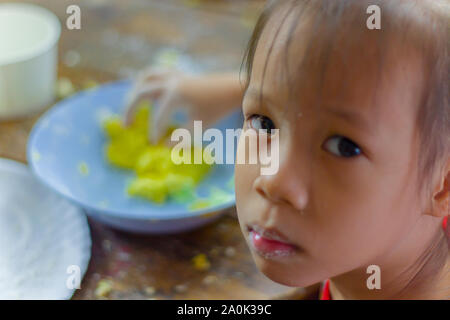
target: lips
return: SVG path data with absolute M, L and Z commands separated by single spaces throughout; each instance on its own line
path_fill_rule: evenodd
M 247 228 L 249 232 L 249 241 L 251 246 L 255 251 L 261 255 L 266 258 L 272 258 L 285 257 L 294 254 L 297 249 L 297 246 L 289 242 L 285 236 L 281 234 L 278 230 L 274 229 L 266 229 L 262 228 L 257 225 L 252 225 Z

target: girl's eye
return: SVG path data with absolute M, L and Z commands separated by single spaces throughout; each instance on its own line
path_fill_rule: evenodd
M 266 130 L 268 135 L 272 134 L 272 130 L 275 129 L 275 126 L 271 119 L 265 116 L 259 115 L 254 115 L 250 116 L 249 121 L 250 127 L 254 129 L 258 132 L 260 131 L 258 130 Z
M 328 151 L 340 157 L 354 157 L 359 155 L 362 153 L 360 147 L 348 138 L 341 136 L 334 136 L 325 141 L 324 148 Z

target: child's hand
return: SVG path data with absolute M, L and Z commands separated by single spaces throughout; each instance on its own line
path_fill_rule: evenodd
M 237 74 L 206 75 L 195 76 L 176 71 L 148 69 L 139 75 L 133 88 L 129 93 L 125 115 L 125 124 L 129 125 L 133 120 L 136 109 L 140 101 L 146 99 L 155 101 L 158 106 L 151 117 L 149 138 L 154 144 L 165 134 L 174 111 L 181 108 L 185 110 L 189 120 L 187 127 L 192 127 L 194 120 L 203 120 L 203 128 L 208 127 L 232 109 L 239 106 L 242 98 L 242 91 Z
M 124 117 L 125 125 L 130 125 L 134 119 L 137 107 L 142 100 L 158 101 L 159 107 L 154 111 L 149 120 L 153 123 L 150 123 L 149 139 L 154 143 L 158 141 L 164 133 L 169 124 L 170 118 L 176 106 L 180 106 L 180 102 L 184 100 L 180 95 L 180 82 L 185 81 L 185 75 L 175 71 L 148 69 L 138 75 L 133 87 L 129 92 L 126 104 L 126 108 Z

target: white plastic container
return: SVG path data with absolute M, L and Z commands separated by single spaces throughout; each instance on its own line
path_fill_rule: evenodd
M 37 5 L 17 3 L 2 3 L 0 7 L 0 120 L 15 118 L 29 115 L 37 112 L 52 102 L 54 98 L 54 91 L 57 74 L 57 46 L 61 31 L 61 26 L 57 17 L 50 11 Z

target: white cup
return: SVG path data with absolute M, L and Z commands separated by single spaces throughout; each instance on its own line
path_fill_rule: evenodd
M 51 12 L 37 5 L 18 3 L 2 3 L 0 7 L 0 119 L 10 119 L 25 116 L 39 111 L 53 101 L 54 97 L 55 83 L 57 75 L 57 46 L 61 31 L 61 26 L 57 17 Z

